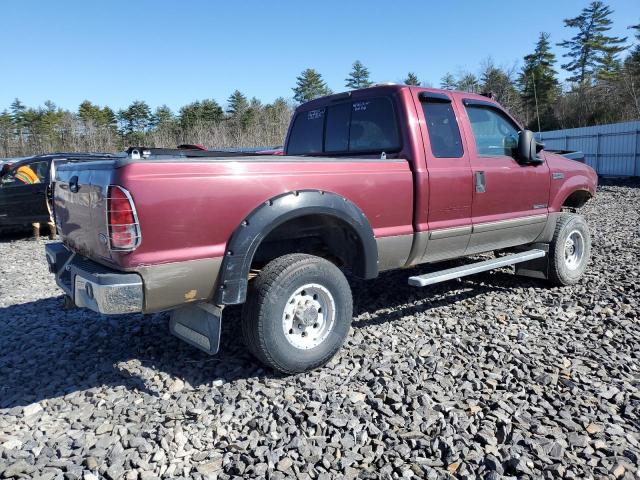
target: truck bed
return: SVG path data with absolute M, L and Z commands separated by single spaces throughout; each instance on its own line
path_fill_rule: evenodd
M 412 234 L 413 230 L 413 180 L 409 163 L 403 159 L 251 155 L 234 157 L 216 156 L 191 158 L 164 156 L 136 159 L 129 157 L 65 166 L 58 169 L 54 193 L 54 209 L 63 242 L 74 251 L 113 268 L 132 270 L 144 265 L 151 265 L 223 256 L 226 244 L 233 232 L 254 209 L 274 196 L 297 190 L 323 190 L 341 195 L 359 206 L 367 217 L 377 237 Z M 130 192 L 138 212 L 142 238 L 139 248 L 130 253 L 110 251 L 106 241 L 106 195 L 108 185 L 120 185 Z M 76 177 L 79 191 L 72 193 L 68 184 Z

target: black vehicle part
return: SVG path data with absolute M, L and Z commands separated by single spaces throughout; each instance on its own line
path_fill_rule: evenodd
M 375 278 L 378 274 L 378 257 L 377 246 L 372 228 L 364 214 L 357 206 L 345 198 L 334 193 L 311 190 L 303 190 L 282 194 L 264 203 L 250 214 L 235 231 L 228 244 L 221 268 L 213 302 L 220 305 L 240 304 L 246 300 L 248 277 L 254 256 L 261 243 L 274 229 L 288 221 L 304 217 L 328 217 L 344 223 L 354 234 L 359 250 L 351 268 L 355 276 L 365 279 Z
M 167 156 L 191 158 L 200 157 L 231 157 L 246 156 L 247 154 L 243 152 L 233 151 L 225 151 L 207 150 L 183 148 L 157 148 L 135 147 L 130 147 L 125 151 L 129 155 L 139 155 L 145 158 L 148 156 Z
M 206 303 L 184 306 L 171 311 L 169 327 L 172 334 L 195 347 L 211 355 L 215 354 L 219 351 L 222 314 L 222 308 L 217 306 Z

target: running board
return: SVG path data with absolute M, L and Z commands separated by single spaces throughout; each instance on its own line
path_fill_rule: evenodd
M 412 286 L 422 287 L 449 280 L 482 272 L 488 271 L 494 269 L 543 257 L 547 254 L 544 250 L 536 249 L 532 249 L 518 253 L 461 266 L 434 272 L 418 276 L 409 277 L 408 283 Z

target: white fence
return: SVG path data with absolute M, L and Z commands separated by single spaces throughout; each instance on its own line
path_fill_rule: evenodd
M 554 150 L 579 150 L 585 154 L 586 163 L 595 169 L 599 175 L 610 176 L 640 176 L 640 121 L 621 123 L 570 129 L 542 132 L 540 137 L 546 148 Z

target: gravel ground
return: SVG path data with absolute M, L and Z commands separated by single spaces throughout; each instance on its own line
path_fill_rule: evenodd
M 221 353 L 211 358 L 169 335 L 167 315 L 102 317 L 87 311 L 62 309 L 62 298 L 46 268 L 42 252 L 45 241 L 9 240 L 0 243 L 0 477 L 147 479 L 161 477 L 210 478 L 255 477 L 286 478 L 550 478 L 639 478 L 640 436 L 640 276 L 640 181 L 603 182 L 597 198 L 584 209 L 593 234 L 593 259 L 586 277 L 575 287 L 549 288 L 539 281 L 515 277 L 506 269 L 419 290 L 406 286 L 407 271 L 387 273 L 374 281 L 353 283 L 356 316 L 350 337 L 342 351 L 325 369 L 285 378 L 262 368 L 237 340 L 238 309 L 226 310 Z

